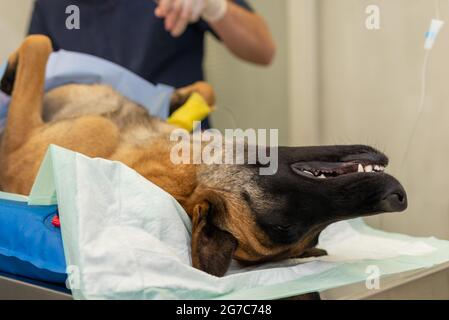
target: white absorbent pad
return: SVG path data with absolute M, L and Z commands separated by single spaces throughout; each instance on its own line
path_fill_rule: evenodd
M 449 242 L 430 238 L 417 238 L 374 230 L 359 220 L 336 223 L 327 228 L 320 237 L 320 247 L 328 251 L 329 256 L 304 260 L 294 259 L 244 269 L 234 262 L 226 276 L 218 278 L 192 268 L 190 255 L 191 223 L 186 213 L 173 197 L 123 164 L 102 159 L 95 159 L 51 145 L 43 163 L 29 199 L 31 204 L 43 204 L 58 203 L 62 228 L 64 248 L 72 292 L 76 299 L 274 299 L 332 288 L 366 280 L 368 266 L 377 266 L 382 276 L 431 266 L 449 261 Z

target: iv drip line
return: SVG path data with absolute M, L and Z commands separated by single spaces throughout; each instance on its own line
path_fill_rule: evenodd
M 435 41 L 444 23 L 444 22 L 440 20 L 440 0 L 435 0 L 435 19 L 432 19 L 431 24 L 429 30 L 426 34 L 425 45 L 424 44 L 425 52 L 421 73 L 421 90 L 419 106 L 418 110 L 418 114 L 413 126 L 409 141 L 408 141 L 402 161 L 402 166 L 403 166 L 407 158 L 410 148 L 415 136 L 417 129 L 425 108 L 427 93 L 427 87 L 428 67 L 430 55 L 432 49 Z

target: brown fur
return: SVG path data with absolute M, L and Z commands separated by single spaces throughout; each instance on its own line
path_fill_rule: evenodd
M 11 58 L 1 83 L 2 89 L 12 95 L 6 126 L 0 141 L 0 190 L 22 194 L 29 194 L 43 157 L 51 143 L 93 157 L 99 157 L 122 162 L 172 195 L 183 207 L 192 220 L 192 266 L 217 276 L 225 275 L 232 258 L 250 264 L 287 258 L 323 255 L 325 251 L 314 249 L 319 233 L 331 222 L 364 215 L 406 208 L 406 195 L 399 183 L 389 175 L 356 174 L 340 178 L 325 180 L 306 178 L 295 172 L 291 165 L 314 161 L 343 161 L 349 157 L 358 157 L 365 162 L 367 155 L 386 165 L 388 158 L 368 146 L 351 146 L 283 148 L 280 172 L 272 177 L 259 176 L 254 165 L 175 165 L 169 158 L 174 143 L 168 138 L 174 127 L 152 116 L 142 107 L 120 95 L 110 87 L 99 85 L 65 85 L 44 94 L 45 66 L 52 49 L 49 39 L 43 36 L 29 36 Z M 216 102 L 212 87 L 202 82 L 176 91 L 172 100 L 172 109 L 176 109 L 194 92 L 199 92 L 211 106 Z M 385 197 L 386 190 L 390 192 L 391 198 Z M 403 199 L 400 205 L 395 199 Z M 365 190 L 364 196 L 359 195 L 361 191 Z M 369 201 L 379 199 L 373 204 Z
M 230 255 L 242 261 L 262 261 L 285 252 L 285 248 L 273 246 L 256 224 L 249 209 L 240 198 L 233 193 L 221 190 L 206 178 L 208 170 L 217 170 L 196 165 L 174 165 L 170 160 L 170 143 L 167 135 L 173 128 L 158 120 L 147 115 L 136 105 L 103 86 L 70 85 L 53 90 L 44 96 L 44 84 L 45 66 L 52 49 L 49 40 L 42 36 L 31 36 L 26 39 L 18 51 L 11 56 L 7 73 L 15 79 L 11 103 L 6 126 L 1 142 L 0 164 L 2 168 L 0 175 L 0 187 L 4 191 L 22 194 L 29 193 L 44 155 L 49 145 L 54 144 L 89 156 L 121 161 L 174 196 L 194 220 L 193 247 L 193 265 L 201 269 L 218 249 L 225 255 Z M 220 248 L 206 246 L 204 240 L 203 226 L 198 212 L 200 207 L 209 205 L 212 193 L 228 209 L 213 216 L 217 228 L 213 235 L 222 238 Z M 175 104 L 194 91 L 200 92 L 209 103 L 213 104 L 215 97 L 210 87 L 204 84 L 196 84 L 178 91 L 174 97 Z M 219 275 L 223 274 L 227 269 L 219 266 L 217 270 L 208 268 L 208 272 Z M 88 110 L 83 114 L 83 106 L 92 108 L 94 104 L 97 115 Z M 224 167 L 222 174 L 218 174 L 218 180 L 227 176 Z M 132 115 L 142 113 L 138 118 L 132 120 Z M 129 115 L 125 114 L 128 107 L 131 111 Z

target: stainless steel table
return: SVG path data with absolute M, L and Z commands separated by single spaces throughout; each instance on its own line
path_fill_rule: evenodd
M 32 300 L 65 300 L 72 299 L 71 295 L 63 288 L 51 285 L 14 277 L 15 278 L 4 275 L 0 275 L 0 300 L 15 300 L 19 299 Z
M 426 269 L 401 273 L 381 278 L 379 290 L 368 290 L 364 283 L 359 283 L 329 290 L 321 293 L 321 299 L 344 300 L 359 300 L 363 299 L 372 300 L 413 300 L 422 299 L 426 300 L 430 299 L 445 300 L 449 300 L 449 262 L 441 265 Z
M 449 263 L 436 267 L 398 274 L 386 277 L 380 280 L 380 290 L 367 290 L 364 283 L 358 283 L 325 291 L 320 293 L 321 299 L 328 300 L 342 300 L 349 299 L 353 300 L 366 299 L 449 299 Z M 0 275 L 0 299 L 12 299 L 67 300 L 72 299 L 71 295 L 60 288 L 53 286 L 23 279 L 18 279 Z

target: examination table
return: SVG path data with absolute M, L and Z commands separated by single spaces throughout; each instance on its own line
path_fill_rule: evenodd
M 367 290 L 364 283 L 359 283 L 328 290 L 320 293 L 321 299 L 325 300 L 360 299 L 372 299 L 376 300 L 383 299 L 449 299 L 449 262 L 442 265 L 423 270 L 402 273 L 386 277 L 381 279 L 379 290 Z M 68 300 L 72 299 L 69 291 L 62 287 L 10 276 L 0 274 L 0 299 L 27 299 L 58 300 Z

